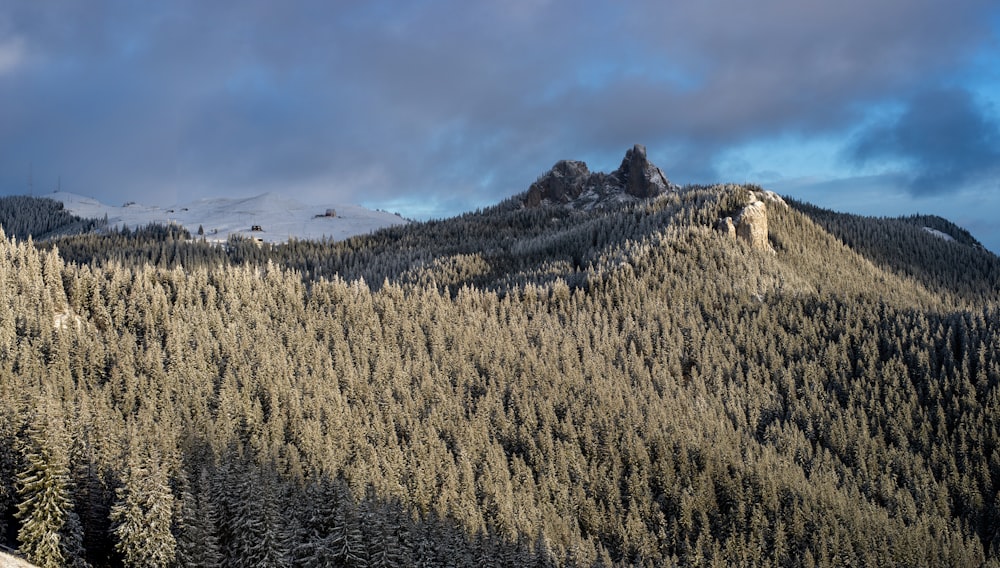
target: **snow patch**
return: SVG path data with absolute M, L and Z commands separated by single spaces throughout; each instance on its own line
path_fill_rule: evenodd
M 924 226 L 923 229 L 925 231 L 936 237 L 940 238 L 946 241 L 953 241 L 955 240 L 952 236 L 948 234 L 932 228 Z
M 199 226 L 203 227 L 205 239 L 214 242 L 224 242 L 232 235 L 241 235 L 272 243 L 286 242 L 291 239 L 318 240 L 325 238 L 340 240 L 408 222 L 396 214 L 380 211 L 373 211 L 357 205 L 343 204 L 306 204 L 290 197 L 274 193 L 268 193 L 246 198 L 206 198 L 167 207 L 145 205 L 129 201 L 119 206 L 107 205 L 91 198 L 66 192 L 57 192 L 45 196 L 63 203 L 66 210 L 79 217 L 103 219 L 106 215 L 110 227 L 141 227 L 152 223 L 181 225 L 196 238 Z M 325 216 L 328 209 L 336 210 L 336 216 Z
M 82 319 L 67 308 L 54 314 L 53 323 L 55 330 L 60 331 L 70 327 L 74 328 L 78 331 L 82 329 L 83 323 Z
M 787 208 L 787 204 L 781 196 L 774 192 L 769 190 L 751 191 L 756 196 L 758 201 L 766 201 L 781 205 Z

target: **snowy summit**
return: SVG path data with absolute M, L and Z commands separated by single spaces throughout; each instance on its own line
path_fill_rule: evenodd
M 372 210 L 356 205 L 307 205 L 289 197 L 274 193 L 265 193 L 251 198 L 207 198 L 167 207 L 144 205 L 129 201 L 119 206 L 106 205 L 94 199 L 66 192 L 57 192 L 45 196 L 63 203 L 66 210 L 80 217 L 103 219 L 106 214 L 110 227 L 140 227 L 152 223 L 181 225 L 196 237 L 200 226 L 207 240 L 222 242 L 233 234 L 259 239 L 265 242 L 278 243 L 291 239 L 314 240 L 329 238 L 340 240 L 408 222 L 397 214 Z

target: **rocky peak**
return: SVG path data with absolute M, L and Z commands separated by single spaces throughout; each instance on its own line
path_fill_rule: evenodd
M 561 160 L 530 186 L 522 201 L 526 207 L 536 207 L 546 204 L 561 204 L 586 209 L 614 203 L 650 198 L 678 188 L 668 180 L 661 170 L 647 160 L 645 146 L 637 144 L 628 150 L 619 168 L 610 174 L 599 172 L 591 172 L 583 161 Z
M 612 175 L 620 179 L 627 194 L 640 198 L 647 198 L 659 195 L 670 189 L 671 185 L 661 170 L 647 159 L 646 148 L 642 145 L 636 144 L 626 154 L 618 170 Z
M 526 206 L 531 207 L 537 207 L 545 200 L 555 203 L 566 203 L 578 197 L 594 175 L 589 170 L 585 162 L 570 160 L 560 160 L 544 175 L 537 180 L 531 187 L 526 197 Z

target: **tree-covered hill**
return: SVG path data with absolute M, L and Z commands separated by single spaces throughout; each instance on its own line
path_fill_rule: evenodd
M 90 219 L 83 219 L 66 211 L 62 203 L 46 198 L 23 196 L 0 197 L 0 226 L 8 236 L 26 240 L 29 236 L 37 241 L 56 236 L 72 235 L 92 231 L 102 226 L 102 220 Z
M 800 205 L 767 204 L 770 250 L 755 250 L 713 228 L 748 204 L 756 187 L 689 187 L 640 204 L 594 211 L 501 206 L 447 220 L 396 228 L 342 242 L 213 246 L 179 234 L 114 233 L 66 238 L 37 248 L 0 238 L 0 534 L 40 565 L 466 566 L 735 565 L 996 565 L 1000 555 L 1000 311 L 996 302 L 996 257 L 967 243 L 955 259 L 977 263 L 977 276 L 948 280 L 945 262 L 918 263 L 939 237 L 878 228 L 896 261 L 877 256 L 868 229 L 833 229 L 828 214 Z
M 940 295 L 951 298 L 955 297 L 968 301 L 1000 301 L 1000 265 L 995 256 L 987 251 L 967 231 L 940 217 L 920 215 L 898 218 L 872 218 L 833 212 L 805 204 L 795 204 L 802 210 L 833 235 L 881 268 L 917 282 Z

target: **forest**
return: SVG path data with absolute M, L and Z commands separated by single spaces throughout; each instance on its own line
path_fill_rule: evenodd
M 37 240 L 61 236 L 88 233 L 107 226 L 107 219 L 82 219 L 65 210 L 63 203 L 51 199 L 28 196 L 0 196 L 0 224 L 7 236 L 25 239 L 30 236 Z
M 755 250 L 714 230 L 714 224 L 754 200 L 755 186 L 690 186 L 641 203 L 588 211 L 563 207 L 523 208 L 512 200 L 455 218 L 412 224 L 342 241 L 209 244 L 173 226 L 33 238 L 74 220 L 51 221 L 40 203 L 32 221 L 0 238 L 0 542 L 39 566 L 994 566 L 1000 562 L 1000 262 L 965 231 L 938 217 L 868 218 L 826 211 L 804 203 L 767 204 L 770 251 Z M 922 229 L 925 225 L 956 237 L 947 242 Z

